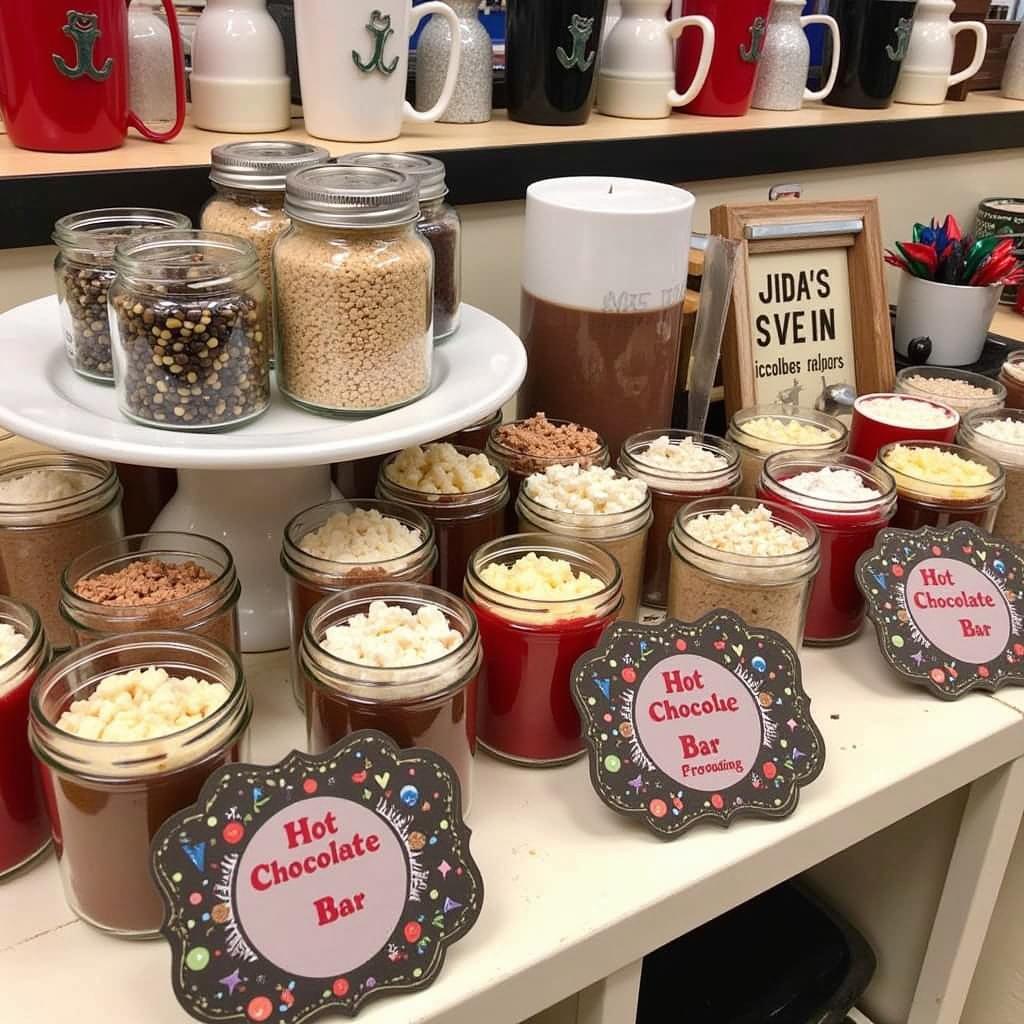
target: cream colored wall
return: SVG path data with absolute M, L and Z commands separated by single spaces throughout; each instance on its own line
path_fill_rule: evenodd
M 865 1003 L 879 1024 L 901 1024 L 907 1011 L 962 807 L 959 794 L 912 817 L 819 867 L 812 874 L 813 882 L 866 932 L 880 955 L 880 970 Z M 794 181 L 802 185 L 806 199 L 879 195 L 884 243 L 908 237 L 911 223 L 951 211 L 968 227 L 979 200 L 987 196 L 1018 194 L 1024 175 L 1024 148 L 1004 152 L 928 159 L 824 171 L 787 173 L 698 183 L 692 187 L 697 199 L 694 230 L 707 230 L 709 208 L 723 202 L 765 200 L 770 185 Z M 464 290 L 466 300 L 493 313 L 514 328 L 518 327 L 522 202 L 465 207 Z M 1020 990 L 1024 959 L 1020 940 L 1024 935 L 1018 904 L 1024 873 L 1024 850 L 1020 848 L 1011 867 L 1014 884 L 1007 884 L 986 949 L 986 962 L 973 988 L 963 1024 L 1007 1024 L 1021 1020 Z M 0 251 L 0 310 L 52 291 L 52 247 Z M 548 1017 L 552 1021 L 572 1016 L 570 1003 Z M 634 172 L 641 177 L 645 170 L 639 162 Z

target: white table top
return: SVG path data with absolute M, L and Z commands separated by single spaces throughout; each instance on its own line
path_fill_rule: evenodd
M 1024 693 L 972 694 L 956 703 L 944 703 L 890 675 L 867 633 L 854 644 L 834 651 L 803 651 L 804 681 L 828 751 L 825 770 L 803 793 L 795 815 L 781 822 L 741 821 L 727 831 L 705 826 L 667 843 L 607 809 L 591 790 L 585 761 L 550 771 L 504 766 L 482 754 L 477 760 L 471 848 L 483 873 L 486 891 L 482 916 L 470 935 L 451 949 L 445 969 L 432 987 L 417 995 L 386 998 L 362 1011 L 359 1019 L 373 1024 L 442 1021 L 446 1024 L 515 1022 L 598 980 L 653 949 L 1024 753 Z M 0 888 L 0 970 L 3 1020 L 88 1024 L 179 1024 L 188 1019 L 171 994 L 169 949 L 163 941 L 131 943 L 104 936 L 75 919 L 64 903 L 53 857 Z M 271 762 L 302 741 L 303 727 L 287 681 L 287 656 L 283 652 L 246 659 L 257 710 L 253 733 L 253 760 Z

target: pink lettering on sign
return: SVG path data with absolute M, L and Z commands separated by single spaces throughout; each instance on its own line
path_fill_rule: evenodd
M 390 826 L 365 805 L 337 797 L 319 797 L 299 801 L 270 817 L 253 835 L 236 868 L 236 909 L 241 930 L 264 956 L 285 972 L 310 977 L 331 977 L 349 972 L 374 957 L 386 944 L 400 920 L 408 893 L 409 871 L 405 847 Z
M 1010 610 L 997 585 L 973 566 L 945 558 L 929 558 L 916 565 L 908 574 L 906 582 L 906 598 L 909 614 L 920 633 L 939 650 L 957 660 L 972 664 L 983 664 L 998 656 L 1008 643 L 1012 626 Z
M 672 779 L 691 788 L 703 791 L 716 791 L 742 780 L 754 765 L 762 743 L 762 725 L 760 712 L 753 695 L 741 681 L 724 667 L 702 656 L 675 655 L 653 666 L 641 682 L 634 702 L 637 737 L 649 757 Z

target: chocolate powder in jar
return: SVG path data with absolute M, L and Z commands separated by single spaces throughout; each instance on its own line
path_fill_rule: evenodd
M 441 339 L 453 333 L 458 324 L 460 300 L 459 234 L 457 225 L 444 221 L 421 221 L 418 226 L 420 232 L 430 244 L 434 253 L 434 276 L 433 331 L 435 338 Z
M 528 355 L 528 369 L 521 397 L 526 408 L 543 409 L 553 418 L 571 420 L 591 427 L 604 439 L 615 461 L 623 442 L 634 433 L 656 429 L 671 421 L 677 374 L 683 305 L 641 313 L 594 312 L 569 308 L 538 299 L 524 290 L 522 297 L 522 332 Z

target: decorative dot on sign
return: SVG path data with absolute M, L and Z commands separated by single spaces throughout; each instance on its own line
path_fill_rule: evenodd
M 415 979 L 421 977 L 423 972 L 422 969 L 417 967 L 413 970 L 412 974 Z
M 336 997 L 341 998 L 347 994 L 349 990 L 349 982 L 344 978 L 338 978 L 333 983 L 331 990 Z
M 931 550 L 933 555 L 937 557 L 942 554 L 942 548 L 936 545 L 933 545 Z
M 212 828 L 216 827 L 217 823 L 217 819 L 215 816 L 211 816 L 206 819 L 206 823 L 208 827 Z
M 636 671 L 631 667 L 627 667 L 622 670 L 621 676 L 624 682 L 631 684 L 636 681 Z
M 989 674 L 989 670 L 986 665 L 982 665 L 977 668 L 978 675 L 982 678 L 988 678 Z
M 439 891 L 436 889 L 432 889 L 429 895 L 431 899 L 436 901 L 439 897 Z
M 897 578 L 901 578 L 904 574 L 904 570 L 902 566 L 898 564 L 893 564 L 891 571 L 893 576 Z
M 1001 574 L 1005 574 L 1006 570 L 1006 567 L 1004 562 L 1000 560 L 995 560 L 993 563 L 993 567 L 995 571 Z
M 603 720 L 608 723 L 611 723 L 613 720 L 612 714 L 607 713 L 603 716 Z
M 657 798 L 650 800 L 649 807 L 650 813 L 656 818 L 662 818 L 667 814 L 668 808 L 664 800 Z
M 407 942 L 414 943 L 420 939 L 422 933 L 422 929 L 419 923 L 414 921 L 409 921 L 404 927 L 403 933 Z
M 192 892 L 189 896 L 189 900 L 190 904 L 194 906 L 200 904 L 202 901 L 202 894 L 198 892 Z
M 596 703 L 596 699 L 593 697 L 589 697 L 588 700 L 588 705 L 593 707 Z
M 305 794 L 312 794 L 316 792 L 318 788 L 318 781 L 312 778 L 308 778 L 303 781 L 302 787 Z
M 1019 643 L 1015 643 L 1013 647 L 1013 651 L 1015 655 L 1019 657 L 1024 655 L 1024 645 Z
M 751 667 L 759 673 L 765 672 L 767 665 L 766 660 L 760 656 L 755 656 L 751 661 Z
M 223 839 L 229 844 L 233 845 L 239 843 L 244 836 L 245 832 L 244 826 L 239 821 L 230 821 L 224 828 L 222 832 Z
M 777 773 L 777 769 L 774 763 L 769 761 L 764 763 L 762 767 L 762 772 L 767 780 L 771 780 L 775 778 Z
M 711 805 L 717 810 L 721 810 L 724 805 L 724 801 L 721 795 L 716 793 L 711 796 Z
M 262 1022 L 268 1020 L 273 1012 L 273 1005 L 270 999 L 265 996 L 256 996 L 251 999 L 246 1008 L 246 1013 L 249 1019 L 256 1022 Z
M 419 791 L 415 786 L 407 785 L 402 787 L 399 794 L 402 803 L 410 807 L 415 806 L 419 800 Z
M 193 971 L 202 971 L 207 967 L 210 961 L 210 955 L 209 950 L 204 947 L 195 947 L 188 952 L 185 959 L 185 963 L 188 968 Z
M 621 766 L 621 760 L 617 755 L 609 754 L 604 761 L 604 766 L 607 771 L 614 774 L 620 770 Z
M 893 647 L 898 649 L 903 647 L 904 643 L 904 638 L 898 634 L 894 634 L 891 638 L 891 643 Z
M 441 830 L 447 830 L 449 826 L 449 823 L 446 819 L 439 822 L 439 826 Z
M 678 639 L 675 645 L 677 649 L 681 652 L 685 652 L 687 649 L 687 641 L 684 639 Z
M 183 877 L 180 872 L 176 872 L 171 876 L 174 883 L 180 883 Z
M 945 681 L 945 674 L 942 669 L 935 668 L 930 671 L 930 678 L 937 683 L 941 683 Z

